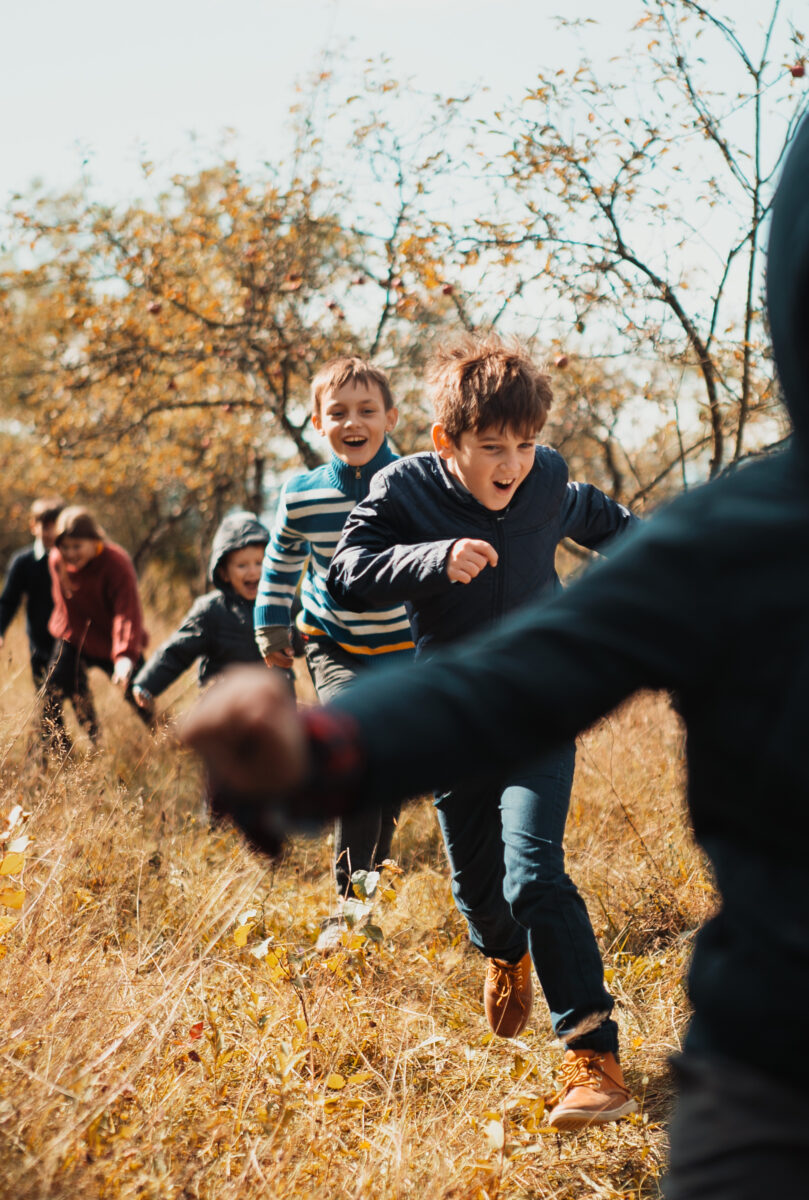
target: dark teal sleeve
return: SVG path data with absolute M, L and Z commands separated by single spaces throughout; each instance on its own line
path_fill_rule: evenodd
M 640 530 L 609 559 L 596 564 L 584 578 L 549 603 L 530 606 L 490 634 L 463 641 L 428 662 L 403 671 L 386 671 L 346 692 L 332 707 L 356 719 L 368 766 L 367 792 L 377 798 L 402 797 L 516 767 L 582 730 L 640 687 L 676 688 L 686 678 L 692 685 L 702 670 L 709 671 L 721 639 L 709 609 L 703 621 L 694 620 L 694 584 L 715 549 L 707 537 L 695 541 L 691 518 L 681 509 L 663 514 Z

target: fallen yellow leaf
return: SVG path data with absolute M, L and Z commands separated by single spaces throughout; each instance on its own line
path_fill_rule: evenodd
M 0 864 L 0 875 L 7 875 L 18 874 L 21 870 L 24 864 L 24 855 L 21 853 L 7 853 Z
M 346 1085 L 346 1081 L 344 1077 L 338 1073 L 330 1073 L 326 1080 L 326 1087 L 330 1089 L 343 1089 Z
M 0 905 L 13 909 L 21 909 L 25 893 L 24 889 L 4 889 L 0 891 Z

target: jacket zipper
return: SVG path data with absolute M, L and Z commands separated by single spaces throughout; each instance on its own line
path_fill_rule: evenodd
M 495 620 L 502 616 L 503 595 L 505 584 L 505 575 L 503 559 L 503 550 L 505 545 L 504 524 L 506 513 L 495 517 L 495 546 L 498 556 L 498 565 L 494 568 L 495 576 L 495 599 L 493 616 Z

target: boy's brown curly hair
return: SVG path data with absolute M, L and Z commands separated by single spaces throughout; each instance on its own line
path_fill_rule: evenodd
M 484 334 L 466 334 L 438 347 L 426 371 L 436 418 L 450 438 L 456 442 L 463 432 L 489 429 L 510 430 L 533 438 L 545 424 L 553 399 L 549 376 L 541 371 L 532 360 L 525 346 L 516 338 L 505 339 L 494 333 Z

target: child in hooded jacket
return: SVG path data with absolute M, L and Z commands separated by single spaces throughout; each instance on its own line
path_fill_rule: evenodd
M 229 665 L 262 663 L 262 659 L 254 638 L 253 613 L 265 547 L 269 539 L 269 531 L 254 514 L 240 510 L 225 517 L 214 535 L 209 563 L 209 578 L 215 587 L 195 601 L 177 629 L 157 650 L 137 674 L 133 684 L 134 701 L 146 712 L 152 713 L 155 699 L 199 659 L 198 677 L 200 685 L 206 684 Z

